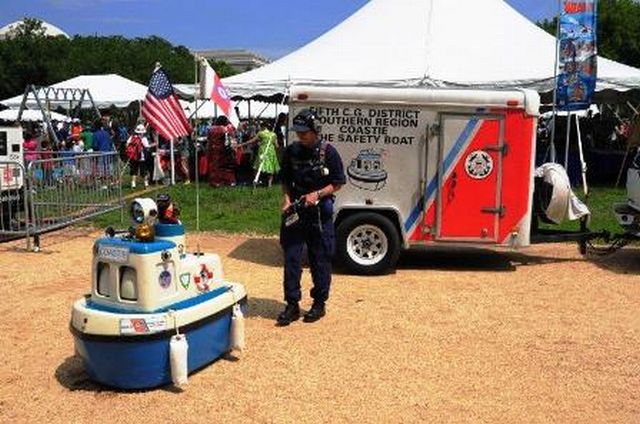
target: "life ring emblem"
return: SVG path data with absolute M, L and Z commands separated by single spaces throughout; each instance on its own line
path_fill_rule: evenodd
M 482 150 L 477 150 L 470 153 L 465 160 L 465 171 L 471 178 L 480 180 L 488 177 L 492 173 L 494 166 L 493 158 L 486 152 Z

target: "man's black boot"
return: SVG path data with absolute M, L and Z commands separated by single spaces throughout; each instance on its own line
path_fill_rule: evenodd
M 307 323 L 311 323 L 316 321 L 320 319 L 325 316 L 326 312 L 324 303 L 314 302 L 311 308 L 304 316 L 303 321 Z
M 277 318 L 277 326 L 287 326 L 292 322 L 298 320 L 300 317 L 300 311 L 298 303 L 288 303 L 284 311 L 279 314 Z

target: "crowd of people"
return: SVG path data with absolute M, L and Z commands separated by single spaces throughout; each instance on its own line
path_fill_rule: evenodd
M 30 162 L 42 158 L 50 157 L 56 154 L 94 152 L 109 152 L 114 150 L 111 122 L 107 119 L 102 119 L 95 122 L 82 124 L 77 117 L 69 122 L 52 121 L 53 132 L 55 133 L 55 142 L 46 129 L 46 126 L 31 125 L 25 128 L 24 147 L 25 162 Z
M 281 113 L 277 120 L 242 120 L 236 129 L 224 115 L 198 124 L 195 137 L 185 137 L 174 141 L 173 156 L 177 180 L 187 184 L 197 177 L 215 187 L 263 183 L 270 186 L 279 177 L 281 152 L 285 145 L 286 124 L 287 116 Z M 146 186 L 161 182 L 167 183 L 171 174 L 171 143 L 160 136 L 141 119 L 130 127 L 123 122 L 114 122 L 108 116 L 94 122 L 82 122 L 77 117 L 69 122 L 52 122 L 53 138 L 45 125 L 26 127 L 24 141 L 24 157 L 27 165 L 33 161 L 91 153 L 116 152 L 131 177 L 131 187 L 135 188 L 140 184 Z

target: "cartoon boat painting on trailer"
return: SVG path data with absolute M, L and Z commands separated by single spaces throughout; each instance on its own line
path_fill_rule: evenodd
M 215 254 L 187 253 L 184 227 L 177 218 L 177 210 L 167 195 L 160 195 L 157 204 L 153 199 L 143 198 L 134 200 L 131 210 L 132 218 L 138 227 L 118 232 L 108 228 L 106 236 L 96 240 L 93 250 L 91 293 L 76 301 L 73 306 L 70 328 L 74 337 L 76 354 L 81 357 L 90 378 L 105 385 L 123 389 L 144 389 L 166 384 L 175 381 L 173 339 L 178 331 L 183 334 L 177 338 L 184 342 L 183 376 L 208 364 L 231 350 L 233 345 L 244 344 L 244 335 L 237 330 L 242 317 L 240 306 L 246 305 L 246 292 L 242 285 L 224 280 L 223 269 L 219 256 Z M 242 341 L 232 340 L 232 333 Z
M 347 173 L 350 183 L 357 187 L 365 190 L 376 191 L 381 190 L 386 184 L 388 173 L 384 168 L 383 157 L 384 152 L 373 149 L 366 149 L 359 152 L 357 156 L 351 162 L 347 169 Z

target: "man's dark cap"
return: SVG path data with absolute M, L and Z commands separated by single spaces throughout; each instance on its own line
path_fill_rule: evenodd
M 305 132 L 310 131 L 317 132 L 315 121 L 316 121 L 316 116 L 314 112 L 309 109 L 303 109 L 295 116 L 293 120 L 293 124 L 290 130 L 297 132 Z

